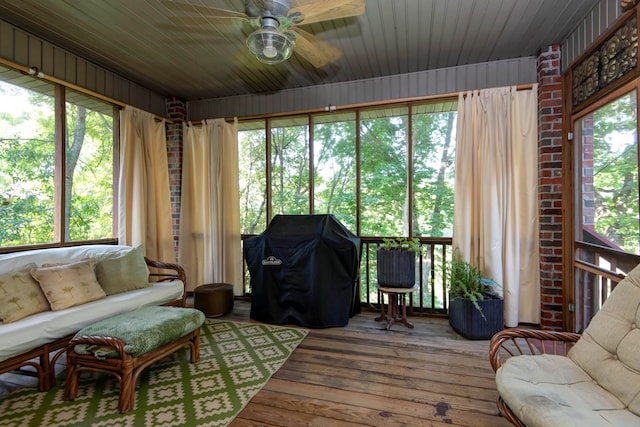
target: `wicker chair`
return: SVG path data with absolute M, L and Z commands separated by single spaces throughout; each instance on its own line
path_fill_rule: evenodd
M 496 334 L 491 339 L 489 356 L 492 367 L 496 373 L 496 384 L 499 394 L 497 405 L 501 414 L 515 426 L 531 426 L 567 425 L 596 426 L 609 425 L 640 426 L 640 265 L 629 273 L 616 287 L 582 334 L 526 329 L 507 329 Z
M 532 355 L 547 354 L 567 356 L 569 349 L 579 340 L 580 335 L 575 333 L 522 329 L 506 329 L 495 334 L 492 338 L 490 344 L 490 363 L 495 373 L 501 366 L 504 358 L 522 355 Z M 496 401 L 497 406 L 501 414 L 514 425 L 524 427 L 525 425 L 512 411 L 504 401 L 500 395 Z

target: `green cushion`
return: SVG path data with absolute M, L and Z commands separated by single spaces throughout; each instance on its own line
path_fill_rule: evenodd
M 111 295 L 128 291 L 145 288 L 151 286 L 149 282 L 149 271 L 144 259 L 143 246 L 138 246 L 125 252 L 112 256 L 110 255 L 98 262 L 95 267 L 97 279 L 99 283 L 107 295 Z
M 149 306 L 100 321 L 79 331 L 75 336 L 94 336 L 119 338 L 125 342 L 125 352 L 135 357 L 173 341 L 197 329 L 204 323 L 205 317 L 201 311 L 195 309 L 157 306 Z M 118 357 L 118 352 L 110 348 L 88 344 L 80 344 L 75 346 L 75 352 L 79 354 L 93 354 L 100 359 L 114 357 Z

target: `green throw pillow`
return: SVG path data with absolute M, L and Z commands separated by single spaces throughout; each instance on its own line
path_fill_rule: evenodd
M 142 246 L 138 246 L 121 254 L 107 257 L 96 264 L 96 273 L 97 279 L 107 295 L 111 295 L 128 291 L 145 288 L 151 286 L 148 279 L 149 275 L 149 271 L 145 261 Z

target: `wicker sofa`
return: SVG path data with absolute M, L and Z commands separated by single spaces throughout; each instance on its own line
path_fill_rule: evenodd
M 37 375 L 41 392 L 50 388 L 55 384 L 55 362 L 65 350 L 68 342 L 78 330 L 100 320 L 145 306 L 154 305 L 184 306 L 186 295 L 186 279 L 184 271 L 178 264 L 154 261 L 144 257 L 141 246 L 137 248 L 115 245 L 85 245 L 70 247 L 32 250 L 0 255 L 0 374 L 16 370 L 29 374 Z M 11 312 L 13 306 L 21 308 L 29 305 L 30 314 Z
M 496 384 L 499 394 L 497 403 L 500 412 L 516 426 L 640 426 L 640 316 L 640 265 L 627 275 L 615 288 L 582 335 L 572 333 L 517 329 L 507 329 L 493 336 L 490 346 L 490 361 L 496 373 Z

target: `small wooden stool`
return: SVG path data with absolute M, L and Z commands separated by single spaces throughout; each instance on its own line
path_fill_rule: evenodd
M 187 345 L 191 348 L 191 363 L 199 361 L 199 344 L 200 328 L 206 317 L 198 310 L 182 307 L 145 307 L 104 320 L 81 330 L 69 343 L 67 349 L 67 370 L 64 400 L 75 400 L 78 388 L 78 376 L 81 371 L 92 371 L 112 374 L 119 380 L 120 386 L 118 409 L 121 414 L 129 411 L 134 408 L 136 380 L 144 368 Z
M 378 286 L 378 289 L 381 294 L 381 315 L 374 320 L 376 321 L 387 320 L 386 329 L 390 330 L 391 326 L 396 322 L 404 324 L 408 328 L 413 329 L 415 326 L 407 321 L 406 312 L 406 295 L 415 291 L 418 290 L 418 286 L 416 285 L 410 288 L 392 287 L 382 287 Z M 385 315 L 384 306 L 384 293 L 388 293 L 388 307 L 387 312 Z M 398 313 L 398 308 L 401 308 L 401 313 Z

